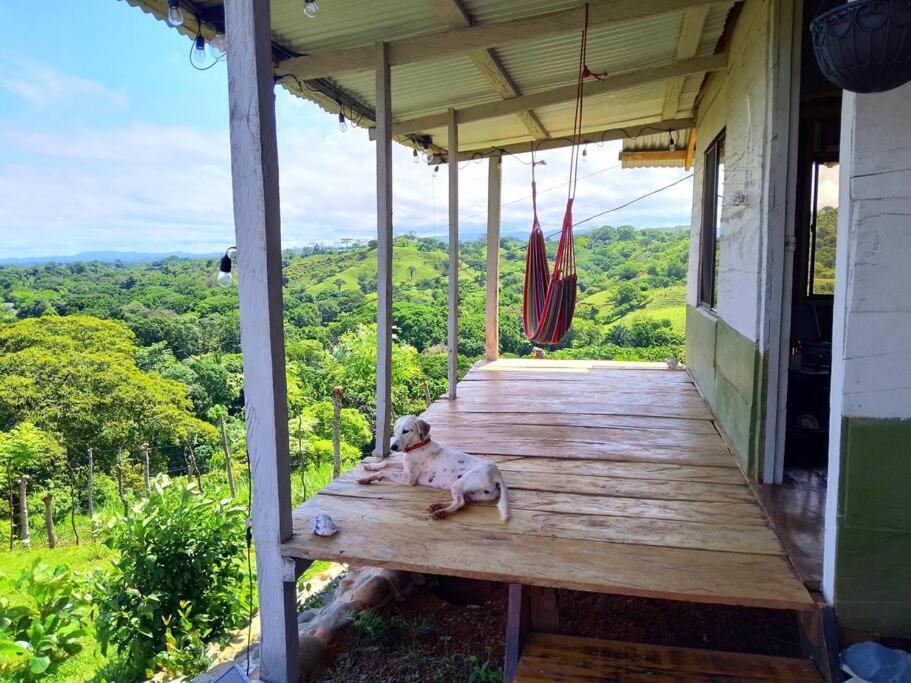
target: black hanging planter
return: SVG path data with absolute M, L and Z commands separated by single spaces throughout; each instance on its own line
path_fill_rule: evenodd
M 821 13 L 813 19 L 810 26 L 816 58 L 824 76 L 834 84 L 846 90 L 859 93 L 883 92 L 900 86 L 911 80 L 911 0 L 856 0 Z

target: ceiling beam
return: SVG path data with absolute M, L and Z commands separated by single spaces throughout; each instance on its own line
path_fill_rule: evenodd
M 584 16 L 584 4 L 574 8 L 525 18 L 468 27 L 392 41 L 388 42 L 390 63 L 394 66 L 469 54 L 478 50 L 504 46 L 581 30 Z M 283 74 L 293 73 L 302 79 L 312 79 L 371 69 L 373 65 L 374 48 L 372 44 L 358 47 L 322 52 L 286 59 L 278 64 L 278 71 Z M 609 2 L 602 0 L 592 4 L 589 11 L 589 28 L 681 11 L 708 3 L 704 0 L 616 0 Z
M 678 40 L 676 56 L 676 61 L 683 61 L 693 58 L 697 53 L 710 7 L 703 6 L 689 9 L 685 12 Z M 671 118 L 676 116 L 679 109 L 681 96 L 685 81 L 684 75 L 668 81 L 663 108 L 663 118 Z
M 634 122 L 621 127 L 616 127 L 584 133 L 580 137 L 578 142 L 592 144 L 638 137 L 644 135 L 670 131 L 690 130 L 695 124 L 691 118 L 676 119 L 651 122 Z M 557 137 L 536 141 L 527 141 L 483 149 L 460 151 L 457 156 L 459 161 L 478 159 L 495 153 L 504 154 L 520 154 L 530 152 L 533 143 L 536 152 L 562 148 L 573 144 L 572 137 Z M 441 155 L 434 159 L 432 163 L 446 163 L 446 155 Z
M 482 75 L 499 95 L 503 99 L 509 99 L 522 95 L 513 80 L 491 47 L 470 53 L 470 58 Z M 459 0 L 430 0 L 435 12 L 443 19 L 450 29 L 466 28 L 473 25 L 473 20 Z M 532 110 L 517 112 L 517 116 L 533 138 L 538 139 L 549 137 L 548 133 Z
M 585 89 L 585 97 L 591 97 L 675 77 L 727 69 L 728 53 L 720 54 L 624 73 L 587 83 Z M 458 110 L 459 123 L 463 124 L 513 114 L 522 111 L 573 101 L 577 95 L 577 86 L 572 84 L 547 91 L 468 107 Z M 393 123 L 393 135 L 400 135 L 444 127 L 448 120 L 448 113 L 444 112 Z
M 686 171 L 688 171 L 692 168 L 695 155 L 695 151 L 697 139 L 697 130 L 694 125 L 689 132 L 688 141 L 684 166 Z

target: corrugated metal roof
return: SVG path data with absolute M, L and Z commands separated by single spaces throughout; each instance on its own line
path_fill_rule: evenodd
M 669 133 L 662 132 L 652 134 L 642 135 L 634 139 L 627 139 L 623 141 L 621 152 L 656 152 L 669 150 Z M 622 159 L 622 168 L 678 168 L 683 167 L 685 163 L 683 159 L 651 159 L 640 157 Z M 676 142 L 675 149 L 679 151 L 686 150 L 689 140 L 690 130 L 676 132 L 673 136 Z
M 434 10 L 441 0 L 320 0 L 320 14 L 314 20 L 303 15 L 302 0 L 271 0 L 274 42 L 292 54 L 306 54 L 370 45 L 380 41 L 393 41 L 447 31 L 445 19 Z M 439 59 L 397 66 L 392 69 L 393 116 L 399 121 L 500 100 L 499 96 L 469 56 L 446 56 Z M 669 64 L 675 60 L 677 43 L 683 22 L 683 11 L 590 28 L 587 64 L 592 70 L 618 73 Z M 521 94 L 535 94 L 575 82 L 578 59 L 579 34 L 575 33 L 535 38 L 493 50 Z M 585 99 L 584 122 L 587 131 L 660 120 L 667 84 L 659 82 Z M 460 0 L 475 25 L 507 21 L 580 6 L 579 0 Z M 530 140 L 531 135 L 517 115 L 512 115 L 460 125 L 460 147 L 465 151 Z M 337 111 L 332 93 L 338 91 L 371 110 L 375 105 L 373 72 L 363 71 L 336 75 L 320 87 L 330 90 L 329 96 L 304 88 L 302 95 L 328 109 Z M 712 5 L 705 22 L 696 57 L 712 55 L 733 2 L 722 2 Z M 552 138 L 571 133 L 574 103 L 569 102 L 533 111 Z M 676 118 L 689 117 L 703 78 L 701 74 L 685 77 Z M 166 12 L 166 0 L 127 0 L 160 18 Z M 184 0 L 184 5 L 210 10 L 219 6 L 223 0 Z M 447 147 L 445 129 L 421 131 L 433 135 L 436 146 Z M 292 80 L 282 82 L 296 91 Z

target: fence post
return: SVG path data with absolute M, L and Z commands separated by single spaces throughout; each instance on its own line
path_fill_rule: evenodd
M 71 525 L 77 547 L 80 543 L 80 538 L 76 526 L 75 517 L 78 504 L 78 490 L 75 470 L 68 456 L 67 459 L 67 469 L 69 478 L 70 490 L 70 517 Z M 91 518 L 90 520 L 90 528 L 91 526 Z
M 129 516 L 129 507 L 125 495 L 123 477 L 123 449 L 119 448 L 117 452 L 117 460 L 116 464 L 118 495 L 122 504 L 125 518 Z
M 428 408 L 432 405 L 433 401 L 432 400 L 431 392 L 426 378 L 423 382 L 423 388 L 425 397 L 425 401 Z
M 236 497 L 236 491 L 232 468 L 231 455 L 228 441 L 226 431 L 224 416 L 222 414 L 219 418 L 219 422 L 222 446 L 224 454 L 226 466 L 226 474 L 231 496 L 232 498 Z
M 7 474 L 8 492 L 10 516 L 9 550 L 12 551 L 14 547 L 14 530 L 15 526 L 14 515 L 14 492 L 12 475 L 11 464 L 10 460 L 7 460 Z
M 149 456 L 149 443 L 142 443 L 139 448 L 142 457 L 143 473 L 143 479 L 146 497 L 150 497 L 150 479 Z
M 202 492 L 203 488 L 200 473 L 198 468 L 192 443 L 187 444 L 187 452 L 192 473 L 194 475 L 200 492 Z
M 92 448 L 88 448 L 88 470 L 87 477 L 88 499 L 88 508 L 87 510 L 90 521 L 94 516 L 93 501 L 93 452 Z
M 57 543 L 56 535 L 53 517 L 53 492 L 47 491 L 42 498 L 44 505 L 44 517 L 47 536 L 47 540 L 49 548 L 55 548 Z
M 343 387 L 337 385 L 333 390 L 333 413 L 332 434 L 333 456 L 333 479 L 339 478 L 341 472 L 340 433 L 340 424 L 341 402 L 343 391 Z
M 30 533 L 27 500 L 27 490 L 30 479 L 29 475 L 23 475 L 19 480 L 20 526 L 20 539 L 22 543 L 26 548 L 30 548 Z

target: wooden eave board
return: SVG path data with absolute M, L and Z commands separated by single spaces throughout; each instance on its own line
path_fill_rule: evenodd
M 364 471 L 359 467 L 332 483 L 294 512 L 294 535 L 282 549 L 289 556 L 339 561 L 542 586 L 713 603 L 801 609 L 813 606 L 732 456 L 716 430 L 697 390 L 683 372 L 560 362 L 557 369 L 585 377 L 575 380 L 544 377 L 522 381 L 534 385 L 537 399 L 517 401 L 512 369 L 505 378 L 470 379 L 478 373 L 521 364 L 497 362 L 472 370 L 459 387 L 459 399 L 435 403 L 426 413 L 434 439 L 498 462 L 509 489 L 511 520 L 503 524 L 493 505 L 471 505 L 445 521 L 431 520 L 424 511 L 428 504 L 448 499 L 448 491 L 383 483 L 365 486 L 355 483 Z M 313 516 L 328 513 L 342 530 L 332 538 L 317 537 L 307 531 Z M 625 376 L 638 384 L 635 398 L 603 399 Z M 576 404 L 584 400 L 588 412 L 553 412 L 553 406 Z M 656 415 L 616 412 L 630 406 L 650 406 Z M 538 422 L 524 409 L 533 403 L 542 416 Z M 546 361 L 524 361 L 534 373 L 534 364 L 555 365 Z M 583 397 L 569 387 L 585 388 Z

